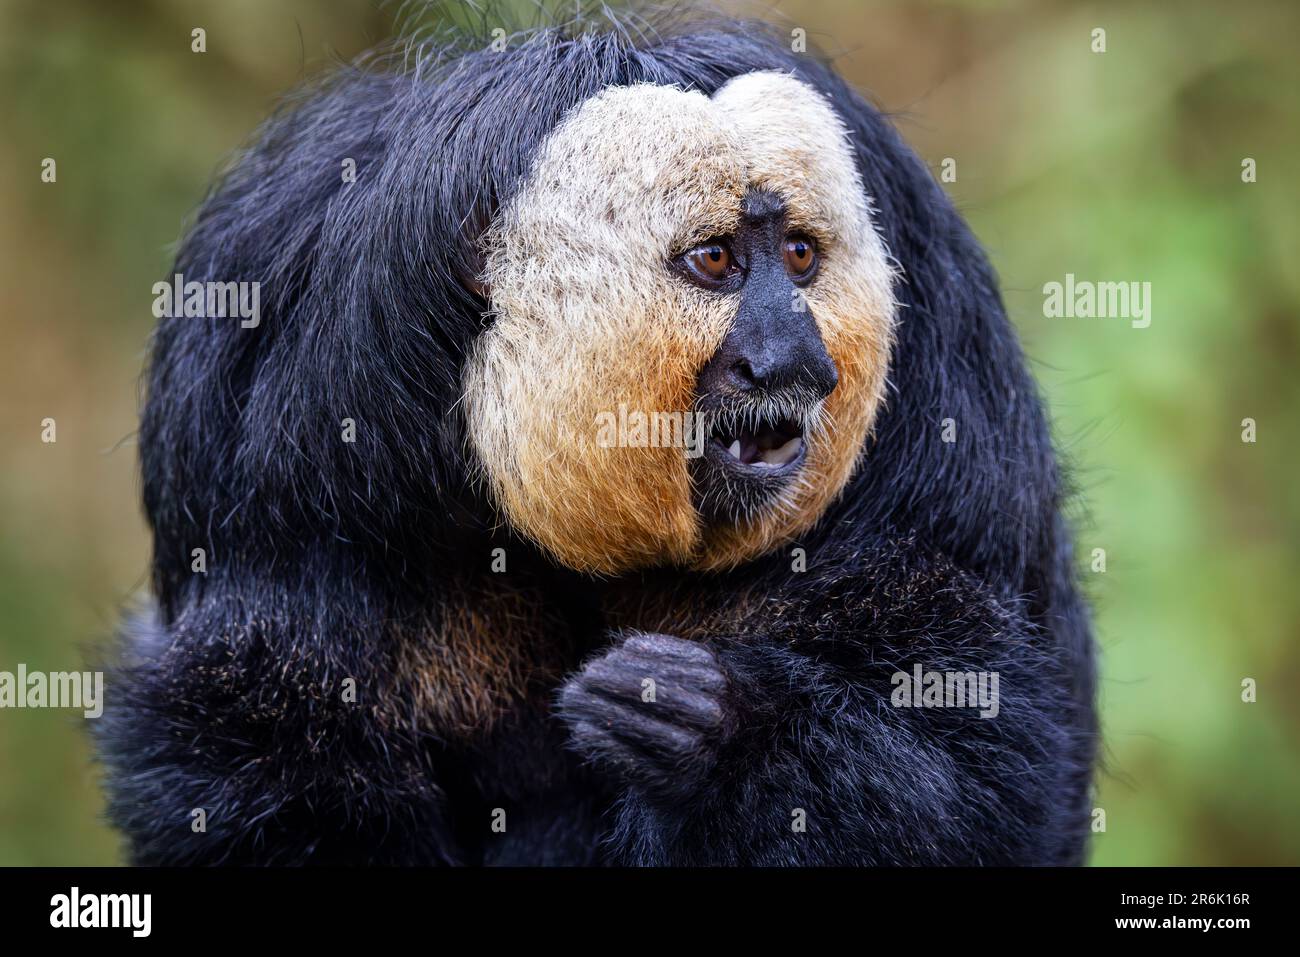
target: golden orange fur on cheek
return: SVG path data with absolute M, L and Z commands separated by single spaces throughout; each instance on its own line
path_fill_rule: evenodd
M 491 494 L 511 524 L 571 568 L 608 574 L 652 564 L 725 565 L 749 557 L 812 522 L 847 479 L 882 391 L 890 315 L 888 270 L 845 148 L 831 157 L 830 170 L 806 169 L 821 140 L 841 134 L 827 105 L 811 90 L 789 77 L 755 73 L 729 83 L 714 98 L 653 85 L 610 89 L 577 108 L 549 138 L 528 181 L 488 233 L 485 275 L 496 319 L 469 361 L 465 399 L 469 433 Z M 809 452 L 808 479 L 784 506 L 746 529 L 704 529 L 693 506 L 686 458 L 681 447 L 604 447 L 598 443 L 598 417 L 624 408 L 650 415 L 689 411 L 700 370 L 721 344 L 736 309 L 735 298 L 708 294 L 674 279 L 666 259 L 688 242 L 735 229 L 745 190 L 758 182 L 789 197 L 837 238 L 837 251 L 809 299 L 829 352 L 841 371 L 841 385 L 826 404 L 835 429 Z M 786 106 L 764 126 L 762 110 L 775 96 Z M 758 133 L 731 118 L 757 115 Z M 799 133 L 768 129 L 799 121 Z M 809 196 L 809 179 L 820 182 L 821 194 Z
M 465 404 L 471 437 L 495 499 L 513 526 L 571 567 L 603 574 L 666 560 L 683 561 L 694 551 L 700 534 L 681 448 L 602 447 L 598 442 L 598 417 L 624 409 L 683 413 L 691 407 L 698 368 L 718 349 L 735 306 L 686 288 L 665 270 L 665 255 L 691 217 L 734 223 L 743 191 L 740 167 L 726 134 L 716 129 L 705 97 L 655 86 L 610 90 L 581 107 L 549 139 L 530 183 L 489 234 L 486 274 L 497 322 L 482 338 L 470 362 Z M 712 160 L 694 163 L 695 178 L 681 183 L 679 173 L 702 144 Z

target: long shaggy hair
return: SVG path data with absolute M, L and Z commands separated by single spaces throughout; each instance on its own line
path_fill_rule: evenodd
M 450 808 L 492 779 L 527 772 L 528 786 L 584 780 L 534 740 L 556 682 L 615 627 L 671 626 L 691 638 L 715 623 L 710 641 L 753 709 L 731 759 L 767 784 L 733 783 L 701 804 L 702 823 L 689 826 L 633 796 L 618 802 L 587 782 L 559 801 L 533 859 L 592 860 L 609 840 L 622 861 L 1065 862 L 1081 857 L 1095 733 L 1091 637 L 1071 571 L 1072 552 L 1047 422 L 984 253 L 934 179 L 885 118 L 821 61 L 764 24 L 687 16 L 657 18 L 592 16 L 508 37 L 506 53 L 492 49 L 488 32 L 422 38 L 334 73 L 286 101 L 218 179 L 186 234 L 174 267 L 187 281 L 260 282 L 261 324 L 250 330 L 229 319 L 162 319 L 152 343 L 140 440 L 145 508 L 154 535 L 153 607 L 129 623 L 107 714 L 97 725 L 114 821 L 130 835 L 138 862 L 448 862 L 489 859 Z M 811 575 L 793 577 L 783 552 L 710 572 L 668 570 L 607 585 L 563 566 L 506 522 L 482 484 L 465 417 L 466 365 L 494 316 L 475 284 L 484 266 L 480 237 L 526 182 L 541 146 L 569 113 L 607 88 L 653 83 L 712 96 L 732 78 L 759 70 L 791 75 L 818 92 L 839 117 L 881 241 L 892 258 L 896 316 L 886 390 L 860 467 L 814 527 L 787 530 L 810 557 Z M 888 672 L 923 655 L 937 667 L 1003 671 L 1003 717 L 966 733 L 947 716 L 890 710 Z M 802 794 L 841 824 L 797 842 L 776 787 Z M 802 750 L 764 764 L 760 751 L 787 740 Z M 497 547 L 510 558 L 509 576 L 487 575 Z M 192 833 L 190 811 L 206 808 L 209 833 Z M 207 550 L 207 574 L 191 571 L 192 549 Z M 514 589 L 516 597 L 476 603 L 490 589 Z M 340 699 L 347 680 L 360 691 L 354 703 Z

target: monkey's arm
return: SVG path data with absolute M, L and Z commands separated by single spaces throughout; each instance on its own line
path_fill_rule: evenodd
M 386 674 L 388 655 L 365 596 L 336 583 L 271 582 L 249 575 L 234 585 L 209 579 L 165 626 L 153 610 L 129 624 L 122 666 L 110 676 L 106 710 L 93 727 L 107 781 L 110 819 L 128 835 L 132 863 L 152 865 L 425 863 L 456 860 L 429 756 L 430 745 L 402 714 L 402 694 Z
M 1090 744 L 1072 686 L 1072 663 L 1012 605 L 950 566 L 911 553 L 883 550 L 851 576 L 808 581 L 770 599 L 772 612 L 755 614 L 751 632 L 715 636 L 702 644 L 634 633 L 571 679 L 561 694 L 561 712 L 571 725 L 575 745 L 628 783 L 613 835 L 620 859 L 637 864 L 953 864 L 1042 863 L 1066 859 L 1079 844 Z M 979 708 L 896 707 L 891 700 L 896 672 L 911 674 L 918 663 L 925 672 L 981 672 L 998 674 L 997 715 L 982 719 Z M 643 701 L 646 676 L 655 680 L 655 702 Z

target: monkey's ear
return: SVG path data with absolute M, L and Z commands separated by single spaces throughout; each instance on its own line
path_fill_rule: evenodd
M 490 300 L 490 287 L 484 282 L 476 276 L 472 274 L 467 274 L 462 277 L 462 284 L 472 294 L 485 300 Z

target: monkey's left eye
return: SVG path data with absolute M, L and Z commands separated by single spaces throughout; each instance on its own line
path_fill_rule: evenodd
M 810 277 L 818 262 L 817 250 L 813 241 L 805 235 L 793 235 L 786 238 L 784 250 L 784 258 L 787 270 L 794 279 L 805 279 Z
M 688 251 L 680 259 L 693 276 L 710 284 L 726 281 L 738 268 L 728 247 L 720 242 L 709 242 Z

